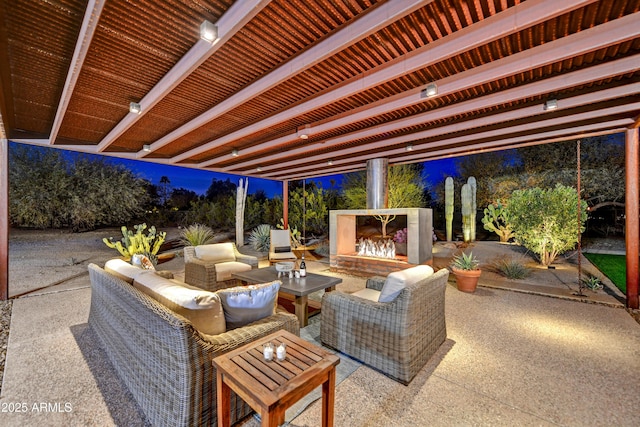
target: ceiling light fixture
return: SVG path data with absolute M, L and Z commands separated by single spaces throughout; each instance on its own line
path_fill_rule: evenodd
M 147 144 L 143 145 L 143 151 L 146 152 L 150 152 L 151 150 L 151 146 Z
M 139 114 L 141 113 L 141 105 L 138 103 L 134 102 L 130 102 L 130 104 L 129 109 L 130 113 Z
M 218 38 L 218 30 L 217 26 L 206 20 L 200 25 L 200 37 L 201 39 L 211 43 L 215 42 Z
M 546 101 L 543 107 L 543 109 L 547 111 L 552 110 L 554 110 L 558 108 L 558 104 L 557 99 L 552 99 Z
M 299 127 L 297 131 L 297 135 L 300 139 L 304 139 L 305 140 L 309 138 L 310 130 L 310 125 L 306 125 L 302 127 Z
M 413 151 L 413 146 L 412 144 L 408 144 L 406 147 L 406 151 L 408 152 Z
M 421 98 L 430 98 L 436 96 L 438 93 L 438 89 L 436 84 L 435 83 L 431 83 L 426 86 L 426 88 L 421 91 Z
M 257 172 L 262 172 L 262 169 L 259 165 L 256 169 Z
M 231 153 L 231 154 L 233 157 L 237 157 L 239 154 L 238 150 L 237 149 L 233 149 Z
M 334 165 L 333 164 L 333 160 L 328 160 L 327 164 L 330 166 Z

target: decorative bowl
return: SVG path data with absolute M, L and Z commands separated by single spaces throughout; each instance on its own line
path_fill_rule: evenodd
M 275 265 L 276 271 L 281 272 L 288 272 L 293 270 L 295 266 L 295 262 L 276 262 Z

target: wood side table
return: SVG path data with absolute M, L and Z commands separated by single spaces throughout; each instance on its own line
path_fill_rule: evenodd
M 281 330 L 213 359 L 213 363 L 217 370 L 217 395 L 218 427 L 230 427 L 230 399 L 232 390 L 260 414 L 263 427 L 275 427 L 284 423 L 285 410 L 321 384 L 322 386 L 322 427 L 332 427 L 334 418 L 335 380 L 335 368 L 340 362 L 339 357 L 287 331 Z M 283 342 L 286 344 L 286 359 L 281 362 L 276 360 L 275 353 L 273 361 L 266 361 L 263 356 L 263 345 L 269 342 L 276 346 Z

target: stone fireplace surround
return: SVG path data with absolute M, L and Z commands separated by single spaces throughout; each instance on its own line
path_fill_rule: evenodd
M 400 208 L 398 209 L 331 210 L 329 214 L 330 252 L 330 270 L 333 271 L 368 277 L 376 275 L 384 276 L 393 271 L 397 271 L 421 264 L 432 264 L 432 210 L 424 208 Z M 356 248 L 357 239 L 356 220 L 357 216 L 387 215 L 406 216 L 407 220 L 407 256 L 397 256 L 395 260 L 378 258 L 358 256 Z

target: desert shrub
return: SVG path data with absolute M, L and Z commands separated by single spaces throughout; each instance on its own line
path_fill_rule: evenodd
M 593 291 L 599 290 L 603 288 L 603 285 L 601 279 L 596 276 L 592 275 L 587 275 L 586 277 L 582 279 L 582 281 L 584 285 L 585 286 Z
M 253 229 L 248 239 L 249 243 L 253 248 L 255 250 L 262 252 L 268 252 L 270 245 L 270 233 L 271 227 L 267 224 L 261 224 Z
M 330 245 L 328 240 L 324 240 L 317 244 L 317 245 L 314 250 L 315 253 L 319 255 L 324 257 L 328 257 L 330 254 Z
M 182 230 L 181 235 L 180 242 L 187 246 L 195 246 L 207 244 L 213 242 L 215 236 L 213 230 L 209 227 L 205 225 L 199 224 L 193 224 Z
M 526 266 L 522 260 L 511 258 L 497 260 L 493 263 L 493 267 L 501 274 L 506 277 L 510 279 L 523 279 L 527 277 L 531 272 L 530 268 Z
M 137 177 L 128 169 L 123 166 L 109 163 L 104 160 L 86 156 L 70 159 L 57 150 L 12 145 L 9 154 L 10 220 L 13 225 L 23 227 L 48 228 L 70 228 L 76 231 L 88 230 L 101 226 L 125 223 L 141 216 L 148 201 L 144 180 Z
M 577 208 L 578 202 L 577 192 L 574 188 L 558 185 L 553 189 L 543 189 L 537 188 L 514 191 L 509 201 L 508 210 L 511 223 L 513 227 L 517 242 L 537 255 L 542 265 L 550 265 L 558 255 L 574 248 L 578 240 Z M 584 232 L 584 224 L 586 220 L 586 201 L 580 200 L 580 233 Z

